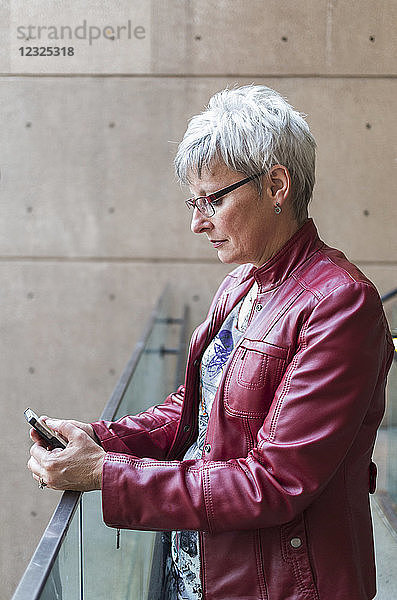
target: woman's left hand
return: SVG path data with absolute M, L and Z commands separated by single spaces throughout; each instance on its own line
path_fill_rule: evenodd
M 33 478 L 44 483 L 48 487 L 58 490 L 67 490 L 86 491 L 101 489 L 103 460 L 106 453 L 86 432 L 69 421 L 49 419 L 45 423 L 50 427 L 61 434 L 68 442 L 67 447 L 62 450 L 58 448 L 51 450 L 47 450 L 44 442 L 40 440 L 38 436 L 33 435 L 36 442 L 30 449 L 31 457 L 28 462 L 28 467 L 32 472 Z

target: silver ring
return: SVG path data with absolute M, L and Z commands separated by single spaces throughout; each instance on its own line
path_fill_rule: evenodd
M 47 485 L 44 481 L 42 477 L 39 477 L 38 486 L 40 489 L 44 489 Z

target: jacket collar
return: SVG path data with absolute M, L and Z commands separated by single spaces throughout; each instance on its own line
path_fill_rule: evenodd
M 318 237 L 317 229 L 310 217 L 280 249 L 275 255 L 259 268 L 252 267 L 250 274 L 257 281 L 260 293 L 268 291 L 278 286 L 283 282 L 316 251 L 325 244 Z

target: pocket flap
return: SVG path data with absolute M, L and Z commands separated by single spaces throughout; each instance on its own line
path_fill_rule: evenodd
M 283 359 L 285 360 L 287 356 L 288 350 L 285 348 L 277 346 L 261 340 L 252 340 L 248 338 L 244 338 L 239 347 L 249 350 L 256 351 L 261 353 L 266 354 L 275 358 Z

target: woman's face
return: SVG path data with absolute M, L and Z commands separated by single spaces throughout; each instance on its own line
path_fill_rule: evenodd
M 258 267 L 265 263 L 282 245 L 279 229 L 283 220 L 280 216 L 275 214 L 274 209 L 275 200 L 269 195 L 270 187 L 270 181 L 267 175 L 263 180 L 263 192 L 261 198 L 254 183 L 250 182 L 214 202 L 215 214 L 210 218 L 205 216 L 195 208 L 192 216 L 191 229 L 195 234 L 205 233 L 212 247 L 217 251 L 219 260 L 224 263 L 252 263 Z M 209 170 L 204 170 L 199 178 L 192 175 L 190 187 L 193 197 L 206 196 L 245 178 L 245 175 L 228 169 L 223 163 L 217 163 Z

